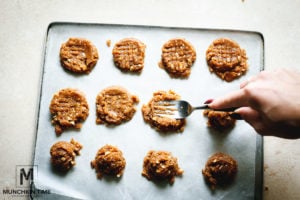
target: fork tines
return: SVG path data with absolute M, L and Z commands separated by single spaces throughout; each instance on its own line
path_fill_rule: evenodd
M 172 101 L 157 101 L 159 102 L 154 102 L 153 106 L 154 112 L 155 115 L 162 116 L 167 116 L 174 115 L 174 112 L 178 110 L 175 103 L 172 103 Z

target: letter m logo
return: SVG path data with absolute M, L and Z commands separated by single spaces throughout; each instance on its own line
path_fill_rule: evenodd
M 35 174 L 36 176 L 37 174 L 37 166 L 31 165 L 18 165 L 16 168 L 16 186 L 19 187 L 29 187 L 31 182 L 33 182 Z

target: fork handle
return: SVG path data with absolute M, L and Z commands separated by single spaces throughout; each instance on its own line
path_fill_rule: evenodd
M 232 112 L 238 108 L 239 107 L 233 107 L 221 109 L 213 109 L 208 106 L 209 105 L 204 105 L 202 106 L 194 107 L 193 109 L 197 110 L 200 109 L 208 109 L 216 111 L 217 111 Z
M 238 107 L 233 107 L 221 109 L 213 109 L 208 106 L 208 105 L 205 105 L 196 107 L 192 108 L 195 110 L 200 109 L 207 109 L 217 111 L 232 112 L 230 115 L 232 118 L 239 120 L 243 119 L 240 114 L 234 112 Z
M 219 111 L 232 112 L 233 112 L 237 109 L 239 108 L 237 107 L 229 107 L 231 108 L 217 109 L 213 109 L 211 110 Z
M 205 105 L 201 106 L 193 107 L 193 110 L 198 110 L 201 109 L 199 110 L 204 109 L 211 109 L 208 105 Z

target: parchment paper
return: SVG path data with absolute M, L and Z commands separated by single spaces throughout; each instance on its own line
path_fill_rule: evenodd
M 53 23 L 49 26 L 46 40 L 38 121 L 34 165 L 38 165 L 38 176 L 34 178 L 34 184 L 37 189 L 49 189 L 53 195 L 44 195 L 43 198 L 58 199 L 68 197 L 78 199 L 145 199 L 149 200 L 156 199 L 248 199 L 261 198 L 262 171 L 262 139 L 245 121 L 238 121 L 233 129 L 221 134 L 206 127 L 206 120 L 201 111 L 196 111 L 188 118 L 184 133 L 164 134 L 158 133 L 142 120 L 141 107 L 151 99 L 152 93 L 158 90 L 173 90 L 194 105 L 202 105 L 205 100 L 219 96 L 239 88 L 240 83 L 263 69 L 263 38 L 261 34 L 254 32 L 222 30 L 137 26 L 94 24 L 62 23 Z M 216 75 L 209 72 L 205 58 L 206 50 L 213 40 L 221 37 L 228 37 L 239 43 L 246 51 L 248 57 L 249 71 L 239 79 L 229 83 L 221 80 Z M 76 88 L 84 92 L 90 107 L 90 115 L 84 123 L 80 131 L 72 130 L 66 131 L 60 136 L 56 136 L 51 121 L 49 106 L 53 94 L 63 88 Z M 136 113 L 131 121 L 112 128 L 101 125 L 96 125 L 95 100 L 98 93 L 103 89 L 112 85 L 120 85 L 140 98 Z M 98 63 L 89 75 L 75 75 L 64 70 L 60 65 L 59 56 L 60 46 L 70 37 L 82 37 L 91 40 L 97 47 L 100 57 Z M 197 58 L 192 68 L 190 77 L 185 80 L 170 78 L 168 74 L 158 66 L 161 54 L 161 48 L 164 43 L 173 37 L 182 37 L 192 43 L 197 53 Z M 180 167 L 185 171 L 182 177 L 177 177 L 175 183 L 171 185 L 165 183 L 156 184 L 141 176 L 143 158 L 149 150 L 163 150 L 170 151 L 178 160 Z M 143 41 L 146 45 L 145 67 L 140 75 L 135 75 L 123 73 L 114 66 L 111 53 L 114 43 L 126 37 L 133 37 Z M 238 173 L 234 182 L 225 188 L 219 188 L 212 192 L 204 180 L 201 171 L 210 155 L 219 151 L 230 154 L 238 161 Z M 95 157 L 97 150 L 105 144 L 116 145 L 122 150 L 127 163 L 124 174 L 120 180 L 108 177 L 98 180 L 95 171 L 91 169 L 90 162 Z M 51 169 L 49 149 L 56 142 L 61 140 L 69 141 L 72 137 L 84 146 L 80 156 L 76 157 L 76 164 L 72 170 L 65 174 L 59 174 Z M 111 40 L 111 48 L 106 45 L 106 40 Z

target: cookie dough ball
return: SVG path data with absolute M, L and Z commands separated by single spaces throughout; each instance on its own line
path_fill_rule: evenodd
M 106 145 L 99 149 L 95 158 L 91 163 L 91 167 L 96 169 L 97 177 L 101 179 L 104 175 L 108 175 L 112 176 L 121 177 L 124 171 L 126 164 L 126 162 L 121 151 L 116 147 L 111 145 Z
M 60 50 L 60 57 L 61 65 L 66 69 L 73 72 L 78 73 L 89 73 L 93 68 L 96 64 L 99 58 L 97 49 L 89 40 L 81 38 L 69 38 L 68 41 L 62 44 Z
M 154 128 L 158 131 L 165 132 L 183 132 L 186 123 L 185 119 L 175 119 L 163 116 L 160 116 L 156 114 L 159 113 L 162 108 L 162 107 L 156 104 L 160 101 L 164 101 L 179 100 L 180 96 L 170 89 L 169 91 L 158 91 L 153 93 L 153 96 L 151 100 L 146 104 L 142 106 L 142 111 L 143 117 L 145 122 L 148 123 Z
M 80 129 L 84 120 L 88 117 L 89 113 L 89 107 L 86 99 L 83 93 L 76 89 L 67 88 L 61 90 L 54 95 L 51 101 L 50 106 L 50 112 L 52 116 L 52 122 L 55 126 L 55 132 L 59 135 L 67 128 L 74 127 L 72 128 Z
M 189 77 L 191 70 L 191 68 L 196 59 L 196 52 L 194 48 L 189 42 L 184 39 L 179 38 L 175 38 L 170 40 L 163 45 L 162 50 L 161 60 L 160 64 L 159 64 L 161 68 L 165 69 L 170 76 L 176 78 L 185 78 Z
M 115 45 L 112 52 L 115 65 L 121 70 L 127 72 L 131 72 L 140 73 L 142 70 L 144 66 L 144 62 L 145 52 L 146 45 L 140 41 L 134 38 L 125 38 L 115 44 Z
M 162 151 L 149 151 L 144 159 L 142 175 L 148 179 L 148 180 L 155 181 L 161 181 L 166 180 L 171 184 L 173 184 L 175 180 L 175 176 L 179 176 L 183 174 L 184 171 L 179 167 L 177 160 L 177 158 L 173 157 L 171 153 L 170 152 Z
M 138 97 L 130 94 L 126 89 L 119 86 L 111 86 L 101 91 L 98 95 L 96 99 L 96 110 L 97 116 L 96 123 L 99 124 L 118 125 L 124 122 L 131 120 L 136 111 L 135 104 L 137 104 L 139 101 Z
M 51 158 L 51 162 L 54 168 L 60 171 L 65 172 L 72 168 L 76 163 L 75 162 L 75 156 L 78 155 L 79 155 L 79 151 L 82 149 L 82 145 L 78 142 L 73 139 L 72 138 L 70 142 L 60 141 L 56 143 L 51 147 L 50 152 Z
M 225 130 L 231 128 L 233 128 L 236 122 L 236 120 L 230 116 L 232 112 L 227 112 L 208 110 L 204 110 L 203 114 L 208 118 L 207 125 L 209 127 L 211 127 L 219 131 Z
M 225 38 L 220 38 L 215 40 L 208 48 L 206 52 L 206 58 L 210 71 L 214 73 L 222 79 L 228 82 L 232 81 L 238 78 L 242 75 L 246 73 L 247 69 L 248 69 L 247 58 L 245 50 L 240 48 L 239 44 L 232 40 Z
M 237 172 L 238 166 L 237 162 L 229 155 L 222 153 L 217 153 L 213 155 L 207 160 L 205 167 L 202 171 L 202 173 L 206 181 L 210 184 L 212 189 L 214 189 L 218 185 L 224 185 L 228 184 L 233 181 L 234 178 Z

